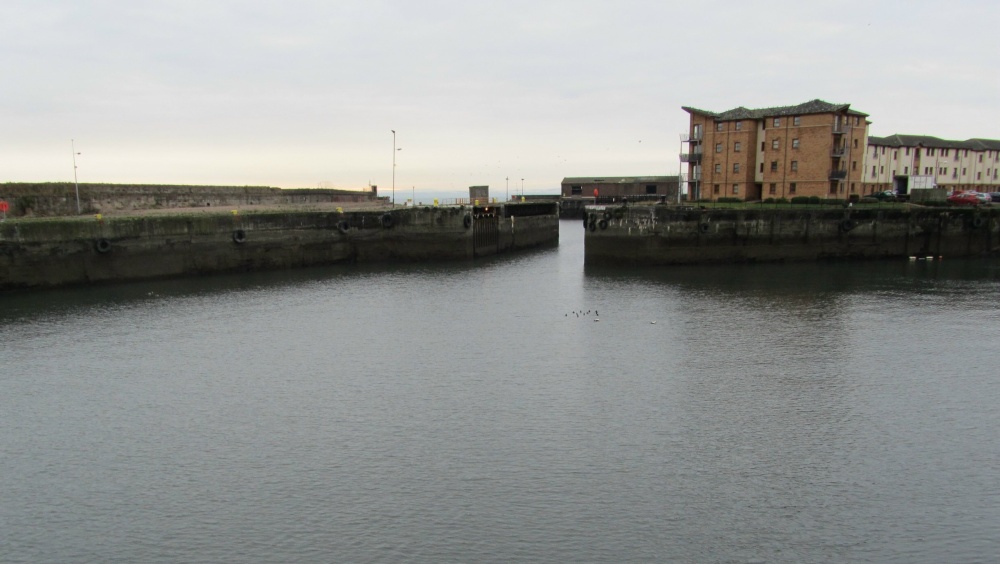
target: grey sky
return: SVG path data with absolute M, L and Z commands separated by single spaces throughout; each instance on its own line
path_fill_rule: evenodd
M 688 126 L 683 104 L 711 110 L 796 104 L 815 98 L 846 103 L 872 116 L 871 134 L 914 133 L 951 138 L 1000 137 L 999 2 L 814 2 L 516 1 L 490 2 L 365 0 L 277 1 L 6 0 L 0 4 L 0 182 L 71 180 L 70 138 L 76 139 L 81 181 L 256 185 L 361 188 L 370 181 L 384 190 L 391 186 L 392 128 L 397 131 L 396 189 L 457 190 L 479 183 L 503 191 L 506 176 L 529 192 L 554 191 L 563 176 L 677 174 L 680 133 Z

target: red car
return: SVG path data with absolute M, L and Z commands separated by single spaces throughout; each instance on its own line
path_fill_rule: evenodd
M 980 199 L 975 193 L 965 192 L 955 192 L 947 198 L 947 202 L 953 205 L 970 205 L 974 206 L 980 204 Z

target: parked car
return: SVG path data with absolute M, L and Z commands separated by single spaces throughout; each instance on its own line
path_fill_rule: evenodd
M 976 206 L 981 203 L 979 196 L 973 192 L 956 192 L 947 197 L 947 203 L 954 205 L 963 205 Z
M 894 202 L 899 199 L 897 193 L 891 190 L 886 190 L 867 195 L 860 198 L 860 203 Z
M 1000 192 L 991 192 L 990 195 L 993 202 L 1000 202 Z
M 992 197 L 990 194 L 981 192 L 973 192 L 979 200 L 981 205 L 992 205 Z

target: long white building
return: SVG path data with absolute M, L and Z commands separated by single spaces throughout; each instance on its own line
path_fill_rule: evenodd
M 983 192 L 1000 191 L 1000 140 L 984 139 L 971 139 L 964 141 L 946 140 L 929 136 L 895 134 L 887 137 L 868 137 L 864 162 L 863 181 L 865 194 L 894 189 L 899 190 L 910 185 L 911 178 L 915 176 L 931 177 L 937 186 L 951 190 L 975 190 Z

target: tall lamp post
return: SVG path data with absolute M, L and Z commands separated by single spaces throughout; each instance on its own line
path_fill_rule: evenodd
M 505 196 L 506 200 L 509 201 L 509 176 L 505 178 L 506 183 L 505 186 L 506 191 Z
M 396 162 L 395 164 L 396 146 L 396 134 L 395 130 L 391 130 L 393 137 L 393 142 L 392 165 L 392 203 L 394 207 L 395 202 L 394 197 L 395 174 Z
M 78 182 L 77 177 L 77 167 L 75 158 L 79 153 L 75 151 L 75 140 L 71 138 L 71 146 L 73 162 L 74 176 L 75 193 L 76 197 L 76 203 L 78 215 L 82 214 L 81 213 L 81 206 L 80 202 Z
M 523 198 L 524 194 L 524 178 L 521 178 L 521 195 Z

